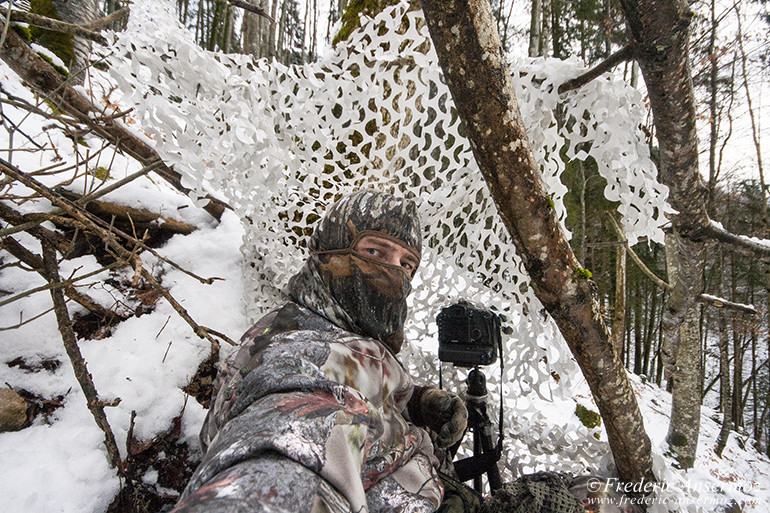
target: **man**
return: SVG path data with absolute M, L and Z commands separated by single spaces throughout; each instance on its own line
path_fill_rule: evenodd
M 266 511 L 273 512 L 434 512 L 445 495 L 433 446 L 448 447 L 463 437 L 468 415 L 462 400 L 438 389 L 416 387 L 396 356 L 403 342 L 403 327 L 407 313 L 406 298 L 421 257 L 421 232 L 415 203 L 373 190 L 365 190 L 346 197 L 331 206 L 315 230 L 309 244 L 310 254 L 304 266 L 286 288 L 291 301 L 264 317 L 243 336 L 241 350 L 224 364 L 217 379 L 214 399 L 200 436 L 205 455 L 174 512 Z

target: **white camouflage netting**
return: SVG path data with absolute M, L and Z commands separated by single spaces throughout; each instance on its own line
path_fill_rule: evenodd
M 199 191 L 222 195 L 247 226 L 242 248 L 249 266 L 245 271 L 252 295 L 245 300 L 253 317 L 280 301 L 279 291 L 302 264 L 306 239 L 315 221 L 337 196 L 366 186 L 417 199 L 421 211 L 425 243 L 423 262 L 415 280 L 404 360 L 420 382 L 437 382 L 435 313 L 461 297 L 506 314 L 511 334 L 505 337 L 506 454 L 508 468 L 576 471 L 607 465 L 609 448 L 574 416 L 576 399 L 590 406 L 587 389 L 568 348 L 529 287 L 527 278 L 465 140 L 420 11 L 409 11 L 406 1 L 371 19 L 362 19 L 362 28 L 321 62 L 291 67 L 239 55 L 217 54 L 201 50 L 176 20 L 171 2 L 136 0 L 127 31 L 117 35 L 112 73 L 162 157 L 184 175 L 184 184 Z M 600 79 L 562 98 L 555 92 L 561 82 L 582 72 L 578 62 L 541 59 L 515 63 L 513 75 L 530 138 L 560 217 L 566 216 L 562 199 L 567 190 L 558 179 L 564 167 L 558 150 L 566 145 L 568 158 L 587 158 L 586 152 L 575 152 L 578 143 L 590 141 L 590 150 L 607 182 L 606 197 L 621 204 L 622 224 L 631 243 L 644 236 L 661 242 L 667 190 L 655 180 L 655 169 L 639 126 L 644 114 L 641 95 L 618 79 Z M 537 405 L 541 401 L 564 402 L 562 418 L 547 418 Z M 558 128 L 554 112 L 562 101 L 570 128 Z M 495 365 L 487 370 L 491 390 L 498 386 L 499 370 Z M 453 388 L 458 382 L 450 366 L 444 366 L 444 378 Z M 492 418 L 496 418 L 496 391 L 491 394 Z

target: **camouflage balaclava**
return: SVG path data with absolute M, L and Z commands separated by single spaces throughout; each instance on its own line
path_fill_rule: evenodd
M 380 340 L 395 354 L 399 351 L 403 342 L 403 327 L 407 313 L 406 298 L 411 291 L 410 277 L 403 268 L 383 263 L 353 251 L 353 247 L 365 235 L 375 235 L 399 244 L 410 250 L 419 262 L 421 249 L 421 231 L 416 205 L 411 201 L 373 190 L 364 190 L 344 197 L 330 207 L 314 231 L 309 243 L 310 255 L 303 268 L 290 280 L 287 292 L 294 301 L 325 317 L 343 329 Z

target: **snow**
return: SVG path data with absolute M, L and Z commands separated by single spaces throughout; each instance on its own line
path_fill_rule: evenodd
M 0 381 L 49 397 L 65 394 L 64 408 L 57 409 L 49 425 L 38 419 L 33 426 L 18 432 L 0 434 L 0 493 L 5 498 L 3 510 L 9 513 L 41 511 L 83 512 L 103 512 L 119 488 L 118 476 L 109 467 L 102 434 L 93 420 L 64 351 L 53 314 L 48 314 L 16 330 L 2 332 Z M 182 389 L 196 372 L 198 364 L 209 356 L 209 343 L 198 338 L 166 301 L 161 299 L 153 312 L 126 320 L 107 339 L 78 341 L 102 400 L 120 397 L 120 405 L 105 410 L 124 456 L 131 411 L 137 412 L 134 436 L 146 441 L 170 428 L 171 420 L 183 410 L 183 438 L 195 447 L 205 411 L 194 399 L 186 398 Z M 226 212 L 220 224 L 214 227 L 203 227 L 187 237 L 175 236 L 163 249 L 163 254 L 202 277 L 216 276 L 223 279 L 206 286 L 164 263 L 163 281 L 198 323 L 222 332 L 235 339 L 249 326 L 243 313 L 240 246 L 243 229 L 234 213 Z M 23 312 L 26 317 L 49 309 L 50 296 L 46 290 L 0 309 L 0 327 L 15 324 Z M 12 268 L 0 272 L 0 289 L 18 291 L 43 282 L 28 273 Z M 55 372 L 28 372 L 4 364 L 20 355 L 30 364 L 45 359 L 57 358 L 62 363 Z M 69 264 L 83 266 L 83 271 L 98 267 L 92 257 L 85 257 Z M 70 306 L 71 314 L 81 308 Z M 88 291 L 90 295 L 99 288 L 95 286 Z
M 0 331 L 0 382 L 50 398 L 64 396 L 63 405 L 46 422 L 40 415 L 31 426 L 18 432 L 0 434 L 0 493 L 4 498 L 3 510 L 10 513 L 45 511 L 78 512 L 104 512 L 121 486 L 114 469 L 109 468 L 103 433 L 94 422 L 64 349 L 52 311 L 14 330 Z M 152 312 L 120 323 L 107 339 L 78 341 L 102 401 L 121 400 L 118 406 L 105 409 L 124 458 L 131 411 L 137 412 L 134 436 L 145 441 L 169 429 L 172 419 L 182 412 L 182 439 L 197 449 L 197 436 L 206 411 L 181 390 L 196 372 L 200 362 L 209 356 L 210 342 L 199 339 L 165 300 L 160 298 Z M 248 326 L 243 307 L 242 257 L 240 250 L 243 228 L 237 216 L 227 210 L 219 224 L 159 178 L 149 174 L 103 197 L 107 200 L 144 209 L 193 224 L 199 229 L 188 236 L 173 236 L 160 253 L 199 276 L 220 278 L 208 286 L 146 253 L 142 255 L 145 267 L 152 270 L 198 323 L 224 333 L 236 340 Z M 50 309 L 50 293 L 42 291 L 0 308 L 0 327 L 8 327 L 30 319 Z M 103 271 L 82 282 L 81 290 L 108 308 L 127 300 L 121 291 L 103 281 L 108 277 L 129 281 L 133 273 Z M 0 271 L 0 289 L 13 295 L 45 284 L 40 275 L 11 267 Z M 92 166 L 112 164 L 110 182 L 139 170 L 138 164 L 107 149 Z M 61 277 L 99 270 L 102 266 L 91 255 L 61 262 Z M 26 171 L 48 165 L 54 154 L 50 150 L 43 155 L 14 152 L 13 163 Z M 0 68 L 4 88 L 31 101 L 32 96 L 4 64 Z M 54 359 L 62 363 L 53 371 L 29 371 L 7 364 L 19 356 L 30 367 Z M 55 130 L 46 131 L 64 159 L 74 161 L 72 146 Z M 89 191 L 101 183 L 90 176 L 76 178 L 67 188 L 74 191 Z M 33 116 L 25 119 L 24 131 L 34 137 L 43 133 L 42 122 Z M 39 253 L 39 245 L 25 233 L 17 233 L 14 238 Z M 30 212 L 51 207 L 47 202 L 27 202 L 19 208 Z M 25 113 L 4 105 L 4 113 L 20 119 Z M 77 304 L 69 303 L 70 315 L 85 311 Z M 102 142 L 88 139 L 91 148 L 99 148 Z M 55 179 L 40 177 L 47 185 L 56 185 Z M 15 146 L 22 146 L 17 135 Z M 151 472 L 144 480 L 153 480 Z

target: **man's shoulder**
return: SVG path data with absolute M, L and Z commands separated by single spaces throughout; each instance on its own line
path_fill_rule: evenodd
M 294 302 L 290 301 L 267 313 L 241 336 L 241 344 L 245 344 L 258 338 L 293 331 L 344 331 L 327 319 L 308 308 Z

